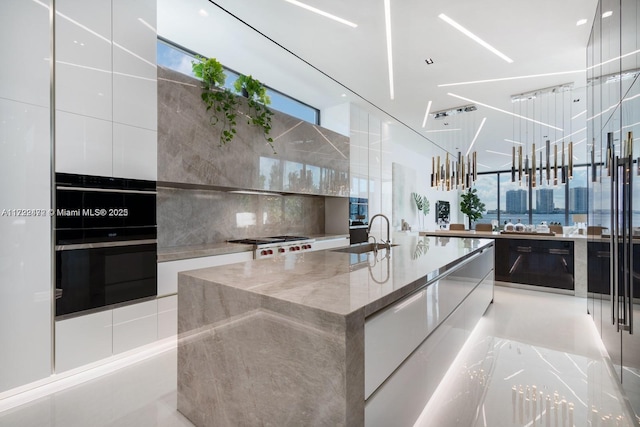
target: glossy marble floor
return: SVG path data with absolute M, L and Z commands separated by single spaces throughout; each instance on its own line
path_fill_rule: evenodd
M 421 427 L 444 427 L 555 426 L 600 427 L 633 425 L 616 385 L 609 375 L 594 326 L 585 311 L 586 302 L 583 298 L 500 287 L 496 287 L 494 302 L 472 335 L 416 424 Z M 0 427 L 152 426 L 191 426 L 190 422 L 176 411 L 176 350 L 172 349 L 140 362 L 76 386 L 57 391 L 26 404 L 0 412 Z

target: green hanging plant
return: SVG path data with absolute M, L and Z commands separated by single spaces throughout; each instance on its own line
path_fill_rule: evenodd
M 269 135 L 272 127 L 271 122 L 271 117 L 274 113 L 266 106 L 271 103 L 270 99 L 266 92 L 266 89 L 261 82 L 250 75 L 240 75 L 234 83 L 234 87 L 237 92 L 241 93 L 248 99 L 249 113 L 247 117 L 247 123 L 263 128 L 265 138 L 275 153 L 275 148 L 273 144 L 273 140 Z
M 236 127 L 237 107 L 239 102 L 236 96 L 229 90 L 224 87 L 226 76 L 223 67 L 220 62 L 213 58 L 206 58 L 198 56 L 196 61 L 192 61 L 192 70 L 195 76 L 201 79 L 203 83 L 201 97 L 206 106 L 206 110 L 211 112 L 210 123 L 213 126 L 219 126 L 221 130 L 220 139 L 220 145 L 224 145 L 232 140 L 236 133 Z
M 460 211 L 468 217 L 469 221 L 469 229 L 472 230 L 472 222 L 483 217 L 482 213 L 486 210 L 485 208 L 485 204 L 481 202 L 477 194 L 477 188 L 472 188 L 474 189 L 469 188 L 467 192 L 461 195 Z

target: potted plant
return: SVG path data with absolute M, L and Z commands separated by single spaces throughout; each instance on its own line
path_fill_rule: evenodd
M 232 140 L 236 133 L 236 122 L 238 101 L 236 96 L 229 90 L 224 87 L 226 77 L 223 67 L 220 62 L 213 58 L 197 57 L 197 61 L 192 61 L 192 70 L 195 76 L 201 79 L 203 83 L 201 97 L 206 106 L 206 110 L 211 112 L 210 122 L 212 126 L 220 126 L 221 131 L 220 138 L 220 144 L 223 145 Z
M 473 229 L 472 228 L 472 222 L 478 219 L 482 218 L 482 214 L 485 210 L 485 204 L 481 202 L 477 194 L 477 189 L 473 188 L 469 188 L 467 192 L 462 194 L 461 197 L 460 210 L 468 217 L 469 221 L 469 230 Z
M 247 123 L 263 128 L 265 138 L 275 153 L 275 149 L 273 145 L 273 140 L 269 135 L 271 128 L 271 117 L 273 113 L 267 106 L 271 102 L 265 88 L 260 81 L 254 78 L 250 75 L 240 75 L 234 83 L 234 87 L 236 91 L 243 94 L 248 100 L 249 111 Z
M 430 210 L 430 204 L 426 196 L 419 195 L 418 193 L 412 192 L 412 196 L 415 203 L 418 211 L 423 213 L 423 217 L 421 223 L 421 229 L 424 229 L 424 217 L 426 217 Z M 419 218 L 420 221 L 420 215 Z

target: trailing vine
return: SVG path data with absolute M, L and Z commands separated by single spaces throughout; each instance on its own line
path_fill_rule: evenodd
M 206 106 L 206 111 L 211 111 L 210 122 L 211 126 L 220 126 L 221 131 L 220 138 L 220 145 L 223 145 L 231 141 L 237 132 L 236 127 L 237 107 L 239 102 L 236 96 L 229 90 L 224 87 L 226 79 L 226 75 L 220 62 L 213 58 L 197 57 L 197 61 L 192 61 L 192 70 L 195 76 L 201 79 L 203 83 L 201 97 Z
M 241 92 L 247 97 L 249 109 L 249 113 L 247 117 L 247 123 L 263 128 L 265 138 L 275 153 L 275 148 L 273 144 L 273 139 L 269 135 L 272 127 L 271 120 L 273 113 L 267 106 L 271 102 L 265 88 L 260 81 L 254 78 L 250 75 L 240 75 L 234 83 L 234 87 L 237 92 Z

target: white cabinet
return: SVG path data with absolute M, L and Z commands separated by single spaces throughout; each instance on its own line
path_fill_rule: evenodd
M 156 0 L 112 0 L 113 9 L 113 75 L 114 95 L 113 99 L 114 121 L 120 123 L 152 130 L 157 130 L 157 86 L 156 51 L 157 47 L 156 26 Z
M 50 141 L 50 41 L 48 1 L 3 0 L 0 7 L 0 53 L 2 60 L 0 71 L 0 212 L 4 209 L 49 209 L 51 192 Z M 50 376 L 52 368 L 52 345 L 51 218 L 47 216 L 16 216 L 6 214 L 0 216 L 0 323 L 0 393 Z
M 338 248 L 345 247 L 350 245 L 350 238 L 347 236 L 343 237 L 328 239 L 316 240 L 313 244 L 312 242 L 312 247 L 311 251 L 316 251 L 321 250 Z
M 48 108 L 50 103 L 50 38 L 48 1 L 44 0 L 40 2 L 19 0 L 3 0 L 0 16 L 0 36 L 3 41 L 0 45 L 0 58 L 2 58 L 2 67 L 0 67 L 0 98 L 16 101 Z
M 365 322 L 365 426 L 412 425 L 439 384 L 468 337 L 492 300 L 494 280 L 493 271 L 493 249 L 489 248 L 463 262 L 440 279 L 409 295 L 370 317 Z
M 113 167 L 112 156 L 112 122 L 72 113 L 58 111 L 56 117 L 56 143 L 55 147 L 56 157 L 56 171 L 59 172 L 105 176 L 112 176 Z
M 157 177 L 157 132 L 132 126 L 120 124 L 113 122 L 113 176 L 156 181 Z
M 109 176 L 153 180 L 157 179 L 157 134 L 156 15 L 156 4 L 155 0 L 114 1 L 94 0 L 57 0 L 56 5 L 56 172 Z
M 111 5 L 109 1 L 99 0 L 56 0 L 55 40 L 56 44 L 56 78 L 55 82 L 56 98 L 56 109 L 59 110 L 105 120 L 112 120 L 112 86 Z
M 112 355 L 112 310 L 104 311 L 55 322 L 55 372 L 60 372 L 75 368 L 108 357 Z
M 178 335 L 177 334 L 177 295 L 172 295 L 166 297 L 158 298 L 158 323 L 157 327 L 158 331 L 158 340 Z
M 184 271 L 230 264 L 240 262 L 251 261 L 253 258 L 253 253 L 249 251 L 243 252 L 222 255 L 193 258 L 158 263 L 158 297 L 177 293 L 178 280 L 177 275 L 179 272 Z
M 113 354 L 121 353 L 153 342 L 157 340 L 157 316 L 158 312 L 156 299 L 151 301 L 145 302 L 118 308 L 113 310 Z
M 55 321 L 55 369 L 58 373 L 94 362 L 152 343 L 158 339 L 158 300 L 152 300 L 62 320 Z M 164 303 L 162 308 L 166 311 Z

